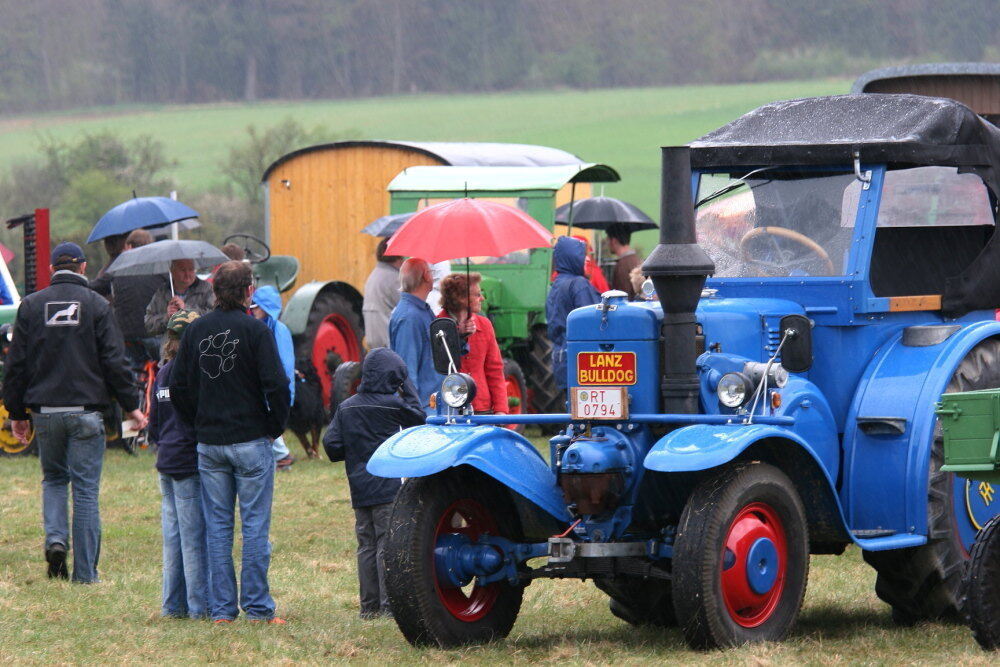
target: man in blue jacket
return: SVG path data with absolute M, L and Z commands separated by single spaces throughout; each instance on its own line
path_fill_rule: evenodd
M 562 236 L 557 240 L 553 254 L 553 265 L 557 275 L 546 298 L 546 315 L 549 338 L 552 344 L 552 368 L 555 381 L 560 389 L 565 390 L 567 385 L 566 342 L 566 322 L 569 313 L 576 308 L 599 303 L 600 296 L 584 275 L 586 244 L 571 237 Z
M 430 396 L 439 390 L 443 377 L 434 370 L 429 329 L 434 316 L 425 300 L 433 287 L 433 277 L 428 263 L 423 259 L 409 258 L 400 266 L 400 290 L 402 294 L 399 302 L 392 312 L 389 323 L 390 346 L 403 360 L 414 382 L 421 404 L 429 415 L 435 411 L 430 408 Z
M 366 466 L 374 451 L 388 438 L 402 429 L 424 423 L 424 413 L 413 384 L 409 379 L 406 365 L 398 355 L 386 348 L 377 348 L 368 353 L 363 363 L 361 381 L 357 393 L 341 403 L 323 439 L 324 448 L 332 462 L 344 460 L 356 521 L 358 572 L 360 588 L 361 618 L 391 614 L 385 584 L 383 549 L 388 529 L 391 505 L 401 485 L 400 480 L 376 477 L 367 472 Z
M 295 404 L 295 355 L 291 332 L 287 326 L 278 320 L 282 307 L 280 296 L 276 288 L 270 284 L 255 289 L 251 304 L 251 313 L 266 324 L 274 337 L 281 363 L 289 380 L 290 404 Z M 288 470 L 295 461 L 281 435 L 273 442 L 273 450 L 278 470 Z

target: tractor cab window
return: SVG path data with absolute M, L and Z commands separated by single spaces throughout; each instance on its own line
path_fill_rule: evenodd
M 872 255 L 870 275 L 873 293 L 877 296 L 941 295 L 947 279 L 959 275 L 983 250 L 994 232 L 995 220 L 988 190 L 983 181 L 975 173 L 960 173 L 956 167 L 920 167 L 888 171 L 885 176 Z
M 845 274 L 858 198 L 847 193 L 857 181 L 852 173 L 847 173 L 786 168 L 772 168 L 738 173 L 701 174 L 696 219 L 699 242 L 716 264 L 716 277 L 779 277 L 832 276 Z

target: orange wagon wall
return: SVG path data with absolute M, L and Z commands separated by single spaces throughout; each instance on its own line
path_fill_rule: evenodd
M 360 291 L 375 263 L 374 252 L 379 239 L 359 232 L 363 227 L 389 211 L 388 183 L 403 169 L 412 166 L 442 164 L 437 159 L 418 152 L 389 147 L 357 146 L 307 152 L 279 165 L 268 175 L 268 241 L 273 253 L 298 257 L 301 267 L 297 286 L 313 280 L 341 280 L 349 283 Z

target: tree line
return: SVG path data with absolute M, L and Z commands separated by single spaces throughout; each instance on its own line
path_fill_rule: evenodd
M 0 114 L 114 105 L 323 98 L 330 99 L 431 92 L 484 91 L 559 87 L 602 87 L 716 83 L 853 75 L 880 64 L 919 61 L 1000 59 L 996 37 L 1000 23 L 994 2 L 987 0 L 836 0 L 516 0 L 30 0 L 0 0 Z

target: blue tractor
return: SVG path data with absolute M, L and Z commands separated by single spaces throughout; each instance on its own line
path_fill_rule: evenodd
M 994 235 L 1000 179 L 1000 131 L 957 101 L 912 95 L 863 94 L 768 104 L 684 147 L 663 148 L 661 242 L 644 262 L 649 300 L 629 303 L 622 293 L 607 292 L 599 305 L 575 310 L 568 319 L 568 410 L 565 414 L 517 415 L 517 422 L 560 425 L 546 458 L 507 424 L 512 416 L 475 415 L 469 407 L 475 384 L 460 374 L 448 375 L 439 394 L 439 415 L 386 441 L 368 464 L 373 475 L 407 478 L 394 504 L 385 561 L 388 590 L 395 620 L 410 643 L 452 646 L 503 638 L 514 625 L 525 587 L 535 578 L 589 578 L 610 597 L 611 612 L 630 623 L 681 627 L 690 646 L 708 648 L 782 639 L 796 622 L 805 591 L 810 554 L 835 554 L 856 543 L 878 575 L 876 590 L 901 624 L 956 615 L 963 567 L 979 526 L 996 511 L 977 485 L 941 471 L 941 429 L 934 406 L 942 393 L 1000 386 L 1000 327 L 992 310 L 1000 301 L 1000 235 Z M 444 322 L 431 331 L 443 371 L 457 347 L 453 330 Z

